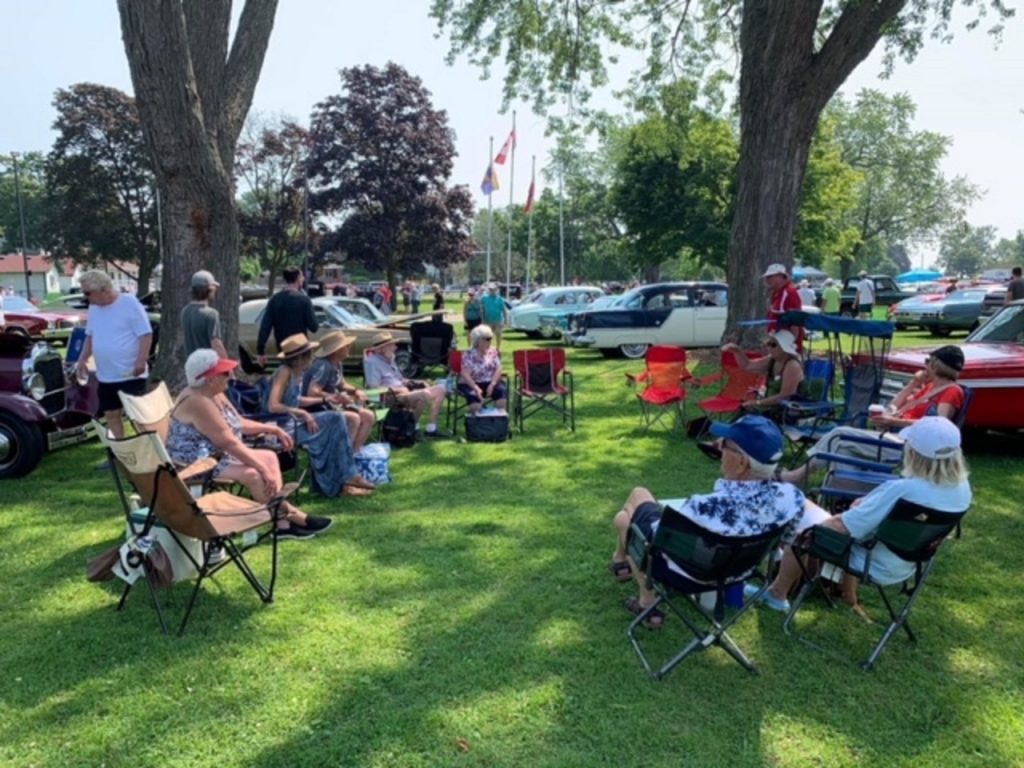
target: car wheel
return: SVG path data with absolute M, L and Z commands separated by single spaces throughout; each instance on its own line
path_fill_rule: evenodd
M 937 337 L 947 337 L 951 335 L 952 329 L 948 327 L 942 326 L 937 326 L 930 329 L 930 335 Z
M 28 332 L 24 327 L 20 326 L 13 325 L 13 326 L 10 325 L 5 327 L 5 332 L 14 334 L 22 336 L 26 338 L 30 338 L 30 334 Z
M 906 325 L 901 323 L 896 323 L 894 328 L 898 331 L 904 331 L 908 330 L 909 326 Z
M 603 357 L 609 359 L 613 359 L 617 358 L 621 356 L 621 351 L 617 348 L 600 348 L 598 351 L 601 353 Z
M 538 339 L 543 337 L 543 335 L 540 331 L 536 330 L 529 330 L 524 332 L 525 336 L 532 339 Z
M 396 352 L 394 362 L 399 369 L 406 378 L 414 378 L 420 373 L 419 368 L 413 361 L 412 353 L 410 347 L 399 347 Z
M 649 347 L 649 344 L 624 344 L 619 347 L 622 354 L 629 359 L 640 359 L 644 358 Z
M 540 337 L 548 340 L 561 338 L 561 332 L 556 328 L 552 326 L 542 326 L 539 332 Z
M 0 413 L 0 478 L 15 478 L 29 474 L 39 463 L 43 454 L 45 443 L 43 435 L 38 425 L 26 422 L 9 413 Z

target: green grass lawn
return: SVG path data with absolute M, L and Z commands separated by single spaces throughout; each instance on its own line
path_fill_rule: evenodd
M 639 432 L 637 409 L 622 374 L 642 366 L 574 350 L 579 429 L 572 435 L 546 414 L 527 421 L 527 432 L 500 446 L 433 441 L 392 455 L 395 483 L 369 498 L 299 499 L 306 511 L 334 516 L 335 528 L 314 542 L 284 542 L 276 603 L 264 607 L 237 573 L 225 571 L 204 591 L 185 638 L 163 637 L 142 589 L 117 613 L 115 587 L 85 582 L 85 563 L 123 537 L 123 523 L 109 474 L 94 468 L 103 456 L 95 442 L 50 455 L 30 478 L 0 483 L 0 765 L 9 766 L 959 766 L 1024 765 L 1022 570 L 1024 481 L 1018 443 L 987 441 L 971 459 L 976 500 L 961 539 L 947 545 L 911 619 L 922 640 L 916 649 L 898 635 L 869 675 L 785 636 L 780 615 L 759 607 L 732 632 L 762 671 L 752 676 L 716 648 L 690 658 L 660 684 L 648 681 L 625 636 L 628 587 L 614 583 L 605 569 L 614 543 L 610 520 L 632 486 L 643 484 L 664 498 L 708 490 L 718 470 L 683 437 Z M 865 656 L 878 631 L 817 602 L 806 609 L 819 639 L 854 658 Z M 667 653 L 684 640 L 678 620 L 671 617 L 662 633 L 647 635 L 655 650 Z M 171 590 L 175 608 L 185 604 L 187 587 Z M 256 552 L 253 561 L 266 566 L 267 551 Z

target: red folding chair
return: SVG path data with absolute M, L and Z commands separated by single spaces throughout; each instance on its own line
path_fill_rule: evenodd
M 711 421 L 731 421 L 742 413 L 742 405 L 745 401 L 757 398 L 759 389 L 764 385 L 764 374 L 744 370 L 739 364 L 733 350 L 724 350 L 721 356 L 721 368 L 718 372 L 694 380 L 693 386 L 702 387 L 721 381 L 722 385 L 718 393 L 712 397 L 699 401 L 697 405 L 709 421 L 696 438 L 702 437 L 708 430 Z
M 465 398 L 458 390 L 458 384 L 461 378 L 463 350 L 451 350 L 448 355 L 449 385 L 446 395 L 446 428 L 457 436 L 459 417 L 468 410 L 468 404 Z M 490 404 L 493 400 L 484 398 L 484 406 Z M 502 378 L 507 387 L 507 375 L 503 373 Z
M 514 372 L 513 415 L 521 433 L 523 432 L 525 419 L 543 409 L 550 409 L 562 415 L 563 425 L 567 425 L 571 431 L 575 431 L 574 383 L 572 373 L 566 366 L 565 348 L 517 350 L 513 353 Z
M 644 386 L 635 394 L 640 405 L 642 423 L 646 430 L 660 423 L 667 428 L 682 427 L 685 423 L 685 401 L 688 393 L 683 384 L 692 377 L 686 366 L 687 354 L 685 348 L 673 346 L 651 346 L 645 357 L 645 371 L 638 375 L 626 373 L 627 384 L 635 387 Z M 670 426 L 664 424 L 663 419 L 669 412 L 675 416 L 675 424 Z

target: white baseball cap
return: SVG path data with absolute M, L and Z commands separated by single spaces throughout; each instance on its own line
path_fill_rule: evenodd
M 914 451 L 922 456 L 932 459 L 940 459 L 953 457 L 960 450 L 961 442 L 961 434 L 956 425 L 946 418 L 938 416 L 925 416 L 899 432 L 900 437 L 904 438 Z
M 783 265 L 779 263 L 774 263 L 769 266 L 762 275 L 762 278 L 766 278 L 777 274 L 788 275 L 788 269 Z

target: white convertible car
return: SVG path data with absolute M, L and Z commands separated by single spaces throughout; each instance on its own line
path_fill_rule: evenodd
M 722 282 L 678 282 L 653 284 L 639 287 L 622 296 L 613 308 L 580 312 L 575 315 L 572 327 L 566 337 L 568 342 L 575 346 L 594 347 L 609 357 L 622 354 L 629 358 L 642 358 L 651 345 L 665 344 L 687 347 L 710 347 L 719 345 L 726 326 L 728 287 Z

